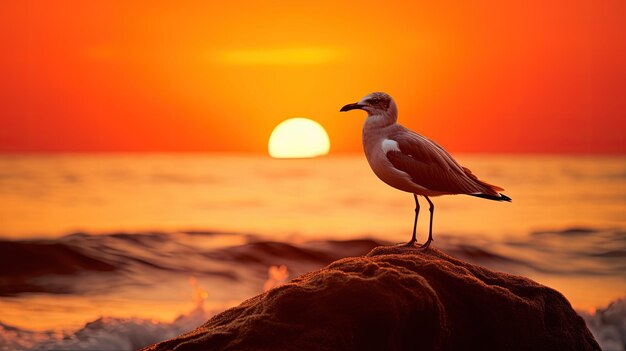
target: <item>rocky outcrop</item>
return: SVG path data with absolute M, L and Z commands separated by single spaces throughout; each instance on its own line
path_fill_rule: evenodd
M 216 316 L 194 331 L 149 347 L 144 350 L 418 350 L 600 350 L 598 345 L 582 319 L 560 293 L 526 278 L 496 272 L 455 259 L 436 249 L 423 250 L 395 246 L 374 248 L 367 256 L 341 259 L 320 270 L 302 275 L 286 284 L 250 299 Z

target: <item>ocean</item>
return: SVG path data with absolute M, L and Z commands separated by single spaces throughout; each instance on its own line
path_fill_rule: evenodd
M 408 242 L 413 227 L 413 196 L 390 188 L 375 177 L 362 155 L 337 155 L 312 159 L 278 160 L 263 156 L 221 154 L 73 154 L 69 155 L 0 155 L 0 350 L 29 349 L 100 350 L 135 349 L 195 328 L 210 316 L 297 275 L 321 267 L 341 257 L 364 254 L 376 245 Z M 454 256 L 501 271 L 523 275 L 561 291 L 586 320 L 605 350 L 623 350 L 626 331 L 626 156 L 460 155 L 456 158 L 481 178 L 504 188 L 513 203 L 502 203 L 466 196 L 435 197 L 434 245 Z M 428 210 L 423 200 L 417 239 L 426 239 Z

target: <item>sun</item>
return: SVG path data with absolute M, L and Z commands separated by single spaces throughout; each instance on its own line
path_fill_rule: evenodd
M 270 156 L 277 158 L 308 158 L 325 155 L 330 151 L 330 141 L 327 132 L 319 123 L 307 118 L 292 118 L 284 121 L 277 125 L 272 132 L 269 139 L 268 148 Z

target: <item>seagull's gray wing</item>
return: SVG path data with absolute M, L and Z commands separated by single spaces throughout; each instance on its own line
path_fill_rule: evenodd
M 397 142 L 399 150 L 388 150 L 385 156 L 395 168 L 408 174 L 414 183 L 430 190 L 451 194 L 481 194 L 498 195 L 498 191 L 502 189 L 479 180 L 470 170 L 459 165 L 443 148 L 433 141 L 409 130 L 405 129 L 389 136 L 390 140 Z

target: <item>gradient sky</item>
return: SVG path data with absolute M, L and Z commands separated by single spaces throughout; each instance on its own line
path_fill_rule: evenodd
M 4 1 L 0 13 L 0 119 L 0 151 L 34 152 L 77 151 L 214 151 L 265 152 L 272 128 L 287 117 L 309 117 L 323 124 L 330 134 L 333 152 L 359 151 L 363 113 L 339 114 L 338 109 L 372 91 L 385 91 L 394 96 L 400 108 L 400 122 L 456 152 L 626 153 L 626 0 L 590 1 L 395 1 L 220 1 L 9 1 Z

